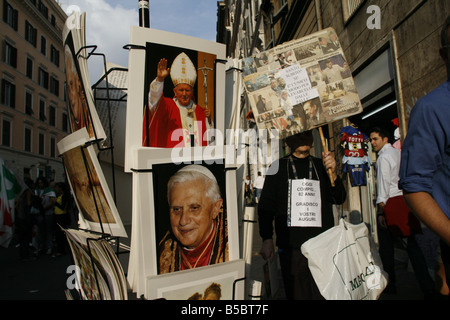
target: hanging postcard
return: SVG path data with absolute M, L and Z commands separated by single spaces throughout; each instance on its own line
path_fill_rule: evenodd
M 334 29 L 329 28 L 303 38 L 287 42 L 269 50 L 243 60 L 243 64 L 247 66 L 243 75 L 246 90 L 259 129 L 278 129 L 282 138 L 320 126 L 362 112 L 362 107 L 351 72 L 339 43 Z
M 66 137 L 59 142 L 57 146 L 64 162 L 68 180 L 76 203 L 79 210 L 79 220 L 80 228 L 111 235 L 112 236 L 127 237 L 127 235 L 102 171 L 93 145 L 86 145 L 89 141 L 89 135 L 84 127 L 76 132 Z
M 89 135 L 90 140 L 106 139 L 106 135 L 96 110 L 94 99 L 89 77 L 87 61 L 88 54 L 86 49 L 85 24 L 86 14 L 74 11 L 68 18 L 64 26 L 63 35 L 64 54 L 65 60 L 66 82 L 67 98 L 69 109 L 69 115 L 72 133 L 85 127 Z

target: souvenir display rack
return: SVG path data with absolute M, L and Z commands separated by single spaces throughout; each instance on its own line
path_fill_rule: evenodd
M 102 77 L 92 86 L 92 90 L 106 90 L 106 98 L 98 98 L 94 97 L 94 101 L 106 101 L 108 118 L 109 134 L 109 146 L 105 146 L 105 142 L 104 139 L 98 139 L 97 136 L 94 122 L 92 121 L 93 130 L 96 138 L 84 144 L 81 148 L 86 148 L 91 145 L 95 145 L 97 150 L 100 152 L 111 150 L 112 182 L 114 203 L 117 201 L 116 195 L 115 170 L 114 153 L 112 152 L 114 148 L 111 119 L 111 101 L 122 102 L 126 101 L 127 93 L 118 99 L 111 98 L 110 91 L 115 90 L 126 91 L 128 88 L 110 88 L 108 79 L 108 75 L 114 71 L 128 71 L 128 68 L 120 68 L 118 67 L 107 69 L 105 54 L 95 52 L 98 46 L 94 45 L 90 45 L 80 48 L 76 55 L 77 58 L 81 57 L 88 60 L 91 56 L 99 56 L 103 58 L 103 65 L 104 73 Z M 90 241 L 106 240 L 110 245 L 115 243 L 116 249 L 114 250 L 116 255 L 125 254 L 130 253 L 129 249 L 121 250 L 120 236 L 113 236 L 105 231 L 103 225 L 97 203 L 98 200 L 95 195 L 95 192 L 92 192 L 93 197 L 101 230 L 101 232 L 79 228 L 76 229 L 99 236 L 95 238 L 87 238 L 87 245 L 89 258 L 90 258 L 96 284 L 100 297 L 103 301 L 104 298 L 100 288 L 98 277 L 91 249 Z M 92 49 L 85 57 L 80 55 L 81 52 L 87 49 Z M 90 174 L 88 174 L 90 187 L 93 191 L 93 182 Z M 82 152 L 86 170 L 89 170 L 84 152 Z M 104 80 L 106 87 L 98 87 Z M 72 113 L 68 105 L 68 113 Z M 66 84 L 65 89 L 67 94 L 67 86 Z

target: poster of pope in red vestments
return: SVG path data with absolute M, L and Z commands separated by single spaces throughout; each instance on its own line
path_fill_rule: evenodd
M 124 170 L 128 172 L 138 169 L 137 165 L 136 150 L 153 148 L 164 149 L 206 147 L 223 144 L 223 138 L 225 130 L 225 92 L 226 46 L 219 43 L 184 35 L 148 28 L 132 27 L 130 31 L 128 81 Z
M 144 111 L 142 143 L 144 147 L 154 147 L 165 148 L 199 146 L 209 146 L 213 141 L 210 129 L 214 128 L 215 103 L 214 86 L 216 55 L 182 48 L 147 42 L 146 73 L 144 96 Z

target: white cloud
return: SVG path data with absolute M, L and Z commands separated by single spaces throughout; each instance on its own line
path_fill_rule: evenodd
M 96 52 L 105 54 L 107 61 L 123 66 L 128 67 L 128 51 L 122 47 L 129 43 L 130 26 L 139 26 L 138 1 L 134 0 L 60 0 L 61 5 L 64 10 L 72 10 L 78 7 L 81 12 L 86 12 L 86 31 L 87 45 L 97 45 Z M 217 1 L 209 0 L 150 0 L 150 24 L 151 28 L 188 35 L 212 41 L 216 39 Z M 91 83 L 96 83 L 103 71 L 103 59 L 99 56 L 92 56 L 89 60 L 89 67 Z
M 138 13 L 137 4 L 135 9 L 129 9 L 125 8 L 119 4 L 111 5 L 103 0 L 71 0 L 69 4 L 61 3 L 64 10 L 76 8 L 76 6 L 80 8 L 81 12 L 86 12 L 86 45 L 97 45 L 96 53 L 103 53 L 108 61 L 127 67 L 128 65 L 128 51 L 122 48 L 129 42 L 129 31 L 131 26 L 138 25 Z M 89 66 L 89 71 L 92 85 L 98 80 L 103 71 L 103 58 L 100 56 L 91 56 L 88 62 Z

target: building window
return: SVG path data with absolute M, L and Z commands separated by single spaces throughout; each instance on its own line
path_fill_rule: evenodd
M 39 77 L 38 81 L 39 85 L 47 89 L 49 88 L 49 74 L 45 70 L 40 67 L 39 66 L 38 73 L 38 77 Z
M 51 56 L 50 58 L 53 64 L 55 64 L 58 68 L 59 66 L 59 62 L 60 58 L 59 56 L 59 52 L 52 44 L 51 46 Z
M 44 123 L 47 119 L 45 115 L 45 101 L 41 99 L 39 101 L 39 120 L 44 121 Z
M 11 6 L 8 2 L 9 1 L 4 0 L 3 3 L 3 21 L 11 27 L 16 31 L 17 31 L 18 27 L 18 11 Z
M 52 26 L 55 27 L 56 27 L 56 18 L 52 13 L 51 15 L 51 21 L 50 21 Z
M 32 93 L 27 90 L 26 89 L 25 96 L 25 112 L 26 114 L 32 116 L 34 112 L 33 113 L 32 100 Z
M 54 158 L 55 156 L 56 158 L 56 137 L 52 135 L 50 138 L 50 156 Z
M 24 150 L 28 152 L 32 152 L 32 128 L 27 126 L 26 126 L 24 130 Z
M 66 112 L 65 111 L 62 115 L 62 129 L 64 132 L 68 132 L 68 125 L 69 127 L 68 120 L 68 116 Z
M 342 0 L 343 14 L 344 18 L 344 22 L 347 22 L 353 14 L 357 11 L 364 1 L 365 0 Z
M 14 84 L 5 79 L 2 79 L 1 88 L 1 103 L 12 108 L 15 108 L 15 93 L 16 89 Z
M 39 132 L 38 137 L 38 152 L 40 155 L 44 155 L 45 153 L 45 134 L 43 132 Z
M 46 38 L 43 36 L 41 36 L 41 52 L 45 57 L 46 53 Z
M 55 106 L 50 106 L 49 109 L 49 124 L 52 126 L 56 127 L 56 110 Z
M 12 125 L 11 120 L 4 118 L 2 121 L 2 138 L 1 136 L 2 145 L 5 146 L 10 147 L 12 143 L 11 142 L 12 134 L 11 129 L 12 131 Z
M 28 21 L 25 21 L 25 39 L 35 47 L 36 47 L 37 35 L 37 29 L 32 26 Z
M 17 66 L 17 49 L 11 45 L 11 44 L 6 41 L 4 41 L 3 44 L 4 48 L 3 53 L 3 61 L 7 64 L 14 68 L 18 67 Z
M 55 78 L 52 75 L 50 78 L 50 92 L 57 96 L 59 96 L 59 81 Z
M 31 58 L 27 57 L 26 64 L 26 76 L 31 79 L 33 78 L 33 60 Z
M 38 9 L 45 18 L 48 19 L 48 9 L 43 3 L 41 0 L 39 0 L 38 5 Z

